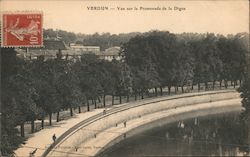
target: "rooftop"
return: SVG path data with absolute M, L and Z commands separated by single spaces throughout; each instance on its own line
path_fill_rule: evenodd
M 45 50 L 60 50 L 58 49 L 62 50 L 66 50 L 67 48 L 64 42 L 59 40 L 44 40 L 44 46 L 40 48 L 30 48 L 30 50 L 40 50 L 38 49 Z
M 103 55 L 114 56 L 115 55 L 119 55 L 120 53 L 120 47 L 116 46 L 115 47 L 111 47 L 107 49 L 103 52 Z

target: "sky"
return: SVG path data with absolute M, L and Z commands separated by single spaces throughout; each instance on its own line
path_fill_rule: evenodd
M 235 34 L 239 32 L 249 32 L 249 4 L 248 0 L 240 0 L 236 1 L 230 0 L 209 1 L 201 0 L 163 1 L 117 1 L 113 0 L 107 1 L 99 1 L 75 0 L 71 1 L 63 0 L 38 0 L 34 1 L 30 0 L 1 0 L 0 5 L 1 11 L 43 11 L 44 19 L 43 27 L 48 28 L 59 29 L 77 33 L 91 34 L 96 32 L 100 33 L 109 32 L 113 34 L 133 32 L 144 32 L 152 30 L 156 30 L 169 31 L 173 33 L 192 32 L 205 33 L 210 32 L 218 34 Z M 88 10 L 88 7 L 105 7 L 109 10 Z M 144 10 L 140 10 L 141 7 L 146 8 L 155 8 L 159 7 L 162 10 Z M 185 10 L 180 11 L 174 9 L 177 8 L 185 8 Z M 118 7 L 126 9 L 124 10 L 117 10 Z M 127 8 L 133 8 L 133 10 L 126 10 Z M 162 11 L 163 7 L 168 8 Z M 138 10 L 134 10 L 135 6 Z M 168 9 L 172 7 L 172 11 Z

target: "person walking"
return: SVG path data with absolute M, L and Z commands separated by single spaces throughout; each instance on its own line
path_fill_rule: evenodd
M 126 121 L 124 121 L 124 126 L 126 129 Z
M 106 113 L 106 107 L 103 111 L 103 115 L 107 114 Z
M 56 139 L 56 137 L 55 133 L 52 137 L 52 138 L 55 143 Z

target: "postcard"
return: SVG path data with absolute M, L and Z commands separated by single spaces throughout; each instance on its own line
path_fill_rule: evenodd
M 90 157 L 171 156 L 248 156 L 250 152 L 250 122 L 249 99 L 250 85 L 249 14 L 249 0 L 230 1 L 220 0 L 160 0 L 156 1 L 146 0 L 47 0 L 0 0 L 1 24 L 1 130 L 0 156 L 31 157 Z

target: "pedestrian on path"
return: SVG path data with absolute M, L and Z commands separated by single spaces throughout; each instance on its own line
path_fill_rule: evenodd
M 106 107 L 103 111 L 103 115 L 107 114 L 106 113 Z
M 124 123 L 124 128 L 126 128 L 126 120 Z
M 52 137 L 52 138 L 55 143 L 56 137 L 55 133 Z

